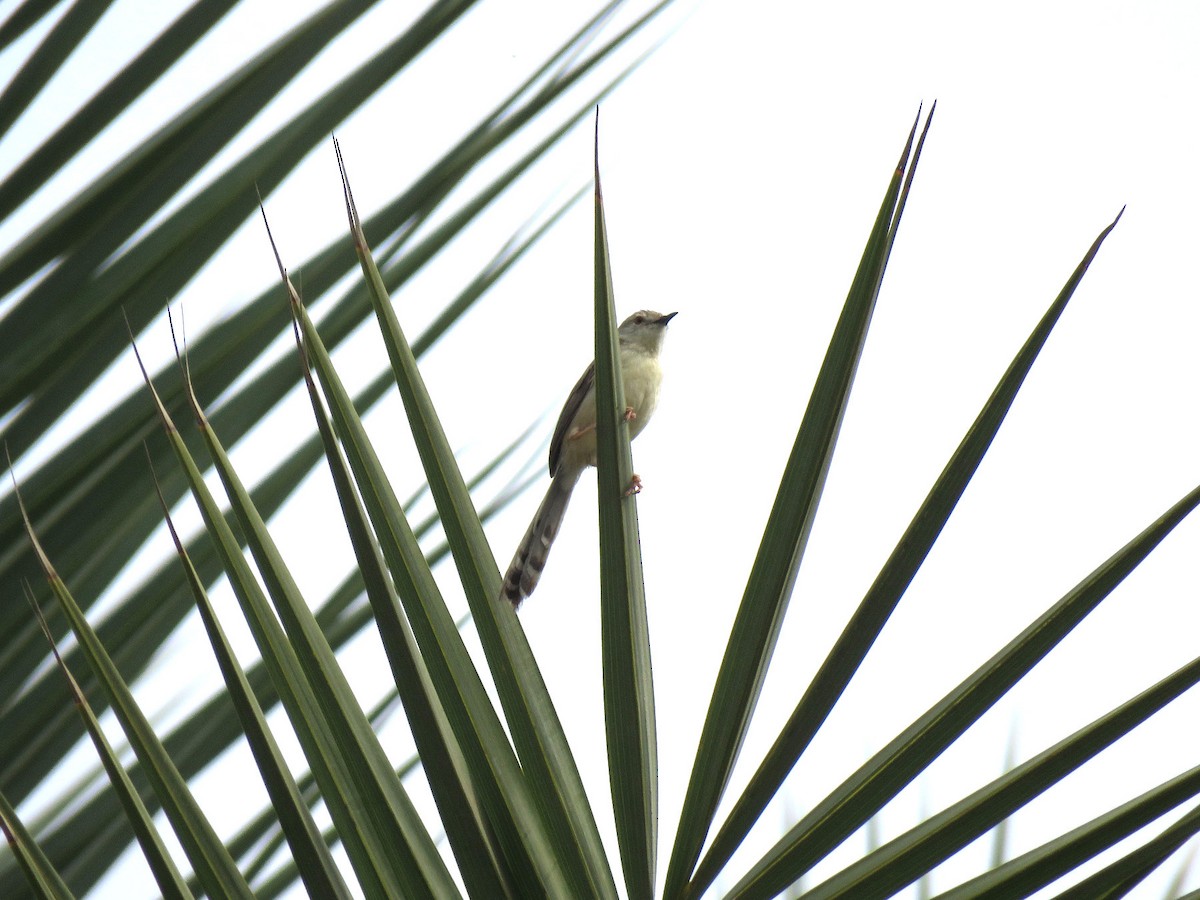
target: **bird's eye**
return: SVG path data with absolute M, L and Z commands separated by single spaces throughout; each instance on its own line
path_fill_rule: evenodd
M 640 315 L 635 315 L 634 322 L 639 325 L 643 324 L 645 320 L 644 316 Z

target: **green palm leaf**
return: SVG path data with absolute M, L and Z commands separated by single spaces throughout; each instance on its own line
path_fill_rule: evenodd
M 26 518 L 25 522 L 32 545 L 55 595 L 63 606 L 88 661 L 106 693 L 126 735 L 146 769 L 176 834 L 205 891 L 214 896 L 249 898 L 253 896 L 248 885 L 170 758 L 119 672 L 58 575 L 37 538 L 31 522 Z
M 620 851 L 625 870 L 627 891 L 631 898 L 652 898 L 656 873 L 658 804 L 657 740 L 648 628 L 635 497 L 629 493 L 633 470 L 627 427 L 613 288 L 599 166 L 599 124 L 598 113 L 595 176 L 595 387 L 597 411 L 597 444 L 601 563 L 601 625 L 605 714 L 610 782 Z
M 875 641 L 936 540 L 999 429 L 1035 359 L 1108 234 L 1117 225 L 1115 220 L 1100 234 L 1026 342 L 981 411 L 847 625 L 706 853 L 692 881 L 697 888 L 705 888 L 740 844 L 819 729 Z
M 819 785 L 816 804 L 793 810 L 772 848 L 731 870 L 787 777 L 827 723 L 946 525 L 1072 295 L 1116 222 L 1103 231 L 1009 367 L 808 684 L 796 686 L 793 712 L 761 759 L 744 749 L 824 489 L 877 300 L 930 126 L 915 124 L 888 186 L 799 428 L 737 612 L 700 736 L 676 832 L 659 834 L 659 775 L 659 737 L 636 500 L 623 492 L 633 467 L 623 429 L 612 264 L 596 163 L 595 291 L 601 670 L 610 816 L 583 789 L 592 757 L 570 744 L 521 619 L 498 598 L 500 578 L 483 523 L 535 477 L 521 466 L 529 431 L 467 478 L 423 356 L 558 220 L 566 206 L 525 224 L 449 291 L 424 333 L 409 332 L 414 310 L 395 299 L 506 198 L 641 60 L 630 45 L 669 3 L 618 17 L 622 2 L 607 2 L 539 57 L 532 70 L 360 221 L 340 155 L 351 232 L 302 257 L 281 289 L 253 291 L 191 339 L 184 367 L 169 361 L 140 388 L 81 415 L 76 404 L 126 359 L 126 319 L 139 334 L 201 273 L 312 152 L 388 83 L 408 77 L 480 3 L 432 0 L 398 30 L 370 35 L 370 45 L 267 131 L 259 124 L 289 88 L 382 3 L 337 0 L 292 24 L 55 204 L 42 199 L 240 5 L 230 0 L 195 0 L 0 176 L 0 219 L 13 237 L 0 256 L 0 434 L 16 461 L 28 514 L 13 491 L 0 499 L 0 696 L 0 895 L 62 897 L 89 892 L 135 838 L 162 895 L 437 897 L 697 897 L 725 884 L 728 896 L 889 896 L 915 882 L 926 897 L 939 864 L 1006 819 L 1189 690 L 1200 676 L 1196 660 L 982 787 L 887 840 L 891 803 L 1090 614 L 1200 503 L 1192 490 L 838 784 Z M 1065 896 L 1125 896 L 1199 831 L 1197 771 L 1190 769 L 1080 826 L 960 884 L 948 896 L 1017 896 L 1070 882 Z M 0 26 L 12 76 L 0 96 L 0 134 L 19 132 L 56 77 L 118 4 L 24 0 Z M 326 597 L 306 595 L 272 522 L 323 459 L 342 513 L 305 524 L 322 536 L 346 528 L 354 561 Z M 159 729 L 134 698 L 195 606 L 225 686 Z M 193 794 L 203 770 L 244 739 L 269 799 L 223 837 Z M 362 417 L 396 387 L 412 437 L 425 485 L 393 482 Z M 246 482 L 239 446 L 296 398 L 303 383 L 316 425 L 277 443 L 267 474 Z M 341 364 L 372 314 L 390 363 L 352 397 Z M 388 669 L 367 703 L 350 687 L 348 645 L 377 637 Z M 241 661 L 208 594 L 227 585 L 247 622 L 259 658 Z M 127 571 L 165 521 L 179 558 Z M 138 757 L 125 765 L 96 720 L 111 710 Z M 40 622 L 23 596 L 44 572 L 56 597 Z M 161 810 L 177 835 L 191 873 L 156 834 L 152 816 Z M 856 860 L 829 856 L 866 822 L 869 846 Z M 100 762 L 63 770 L 86 735 Z M 196 507 L 203 527 L 184 539 L 173 523 Z M 383 722 L 392 708 L 405 713 L 399 750 Z M 725 796 L 738 762 L 753 773 L 742 792 Z M 173 666 L 171 687 L 192 688 L 188 671 Z M 303 758 L 279 750 L 290 728 Z M 461 588 L 469 616 L 446 603 Z M 400 120 L 399 142 L 424 125 Z M 291 325 L 299 350 L 279 352 Z M 1102 853 L 1086 879 L 1074 873 Z M 659 875 L 659 838 L 669 863 Z
M 818 505 L 899 218 L 901 193 L 919 122 L 915 122 L 880 209 L 800 427 L 738 611 L 713 694 L 681 814 L 677 841 L 667 872 L 666 895 L 680 895 L 689 880 L 750 723 L 791 594 Z

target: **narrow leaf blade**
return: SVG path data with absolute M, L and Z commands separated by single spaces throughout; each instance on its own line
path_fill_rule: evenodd
M 779 633 L 818 506 L 872 315 L 890 244 L 890 232 L 916 130 L 916 122 L 887 189 L 806 409 L 752 568 L 717 677 L 690 778 L 666 880 L 665 896 L 679 896 L 689 881 L 747 731 Z
M 1102 244 L 1120 218 L 1120 214 L 1094 241 L 1063 289 L 1024 344 L 942 472 L 845 628 L 713 841 L 693 878 L 694 890 L 710 884 L 750 830 L 820 728 L 875 641 L 940 534 L 1004 420 L 1024 380 Z
M 649 639 L 635 493 L 630 493 L 633 474 L 619 340 L 617 333 L 611 271 L 597 152 L 595 175 L 595 392 L 597 415 L 597 478 L 600 527 L 602 669 L 610 787 L 626 886 L 631 898 L 648 900 L 653 896 L 656 876 L 658 798 L 656 725 Z

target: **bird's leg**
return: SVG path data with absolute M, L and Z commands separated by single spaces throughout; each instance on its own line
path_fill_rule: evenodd
M 578 440 L 596 429 L 596 423 L 574 429 L 566 435 L 566 440 Z M 631 407 L 627 407 L 623 416 L 624 421 L 629 422 L 636 418 L 636 411 Z
M 641 492 L 643 486 L 640 478 L 635 472 L 631 478 L 629 486 L 623 494 L 627 497 Z M 629 422 L 636 418 L 636 413 L 633 407 L 626 407 L 624 414 L 624 421 Z

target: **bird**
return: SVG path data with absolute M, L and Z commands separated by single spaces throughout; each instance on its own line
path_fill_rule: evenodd
M 574 386 L 560 414 L 550 443 L 549 458 L 550 486 L 512 560 L 503 581 L 501 595 L 516 608 L 533 593 L 546 563 L 550 549 L 562 522 L 573 491 L 583 471 L 597 462 L 596 433 L 595 364 L 593 360 Z M 659 358 L 667 325 L 677 313 L 664 314 L 651 310 L 641 310 L 627 317 L 618 329 L 620 359 L 626 409 L 624 414 L 631 441 L 644 429 L 656 408 L 662 376 Z M 626 495 L 641 491 L 640 478 L 635 474 Z

